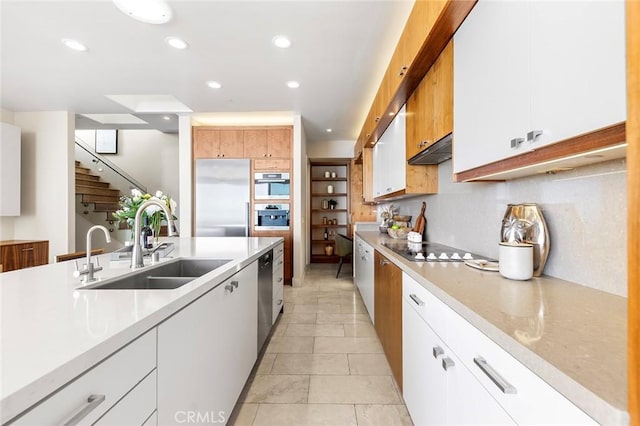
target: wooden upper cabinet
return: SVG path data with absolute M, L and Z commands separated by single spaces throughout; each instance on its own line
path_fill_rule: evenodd
M 193 140 L 194 158 L 215 158 L 219 156 L 219 150 L 220 134 L 219 130 L 207 128 L 194 127 L 193 132 Z
M 453 43 L 451 40 L 407 102 L 407 119 L 406 158 L 409 159 L 443 137 L 452 132 L 453 128 Z
M 238 129 L 220 129 L 219 146 L 219 153 L 221 157 L 230 158 L 244 158 L 244 148 L 243 131 Z
M 266 157 L 285 158 L 291 158 L 291 152 L 292 132 L 291 128 L 274 128 L 270 129 L 248 129 L 244 130 L 244 154 L 245 158 L 262 158 Z
M 268 157 L 274 157 L 291 158 L 292 130 L 288 128 L 267 129 L 267 135 Z

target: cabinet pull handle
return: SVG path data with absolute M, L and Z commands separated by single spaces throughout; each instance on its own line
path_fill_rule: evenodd
M 239 284 L 238 281 L 231 281 L 231 285 L 236 288 L 238 288 Z
M 432 353 L 434 358 L 436 358 L 436 360 L 439 356 L 444 354 L 444 350 L 441 347 L 437 346 L 435 347 L 433 347 Z
M 283 301 L 282 299 L 278 299 L 278 305 L 282 305 Z
M 283 277 L 280 277 L 278 280 L 278 282 L 282 282 L 283 281 Z
M 409 297 L 419 306 L 424 306 L 425 304 L 423 301 L 414 294 L 410 294 Z
M 541 130 L 532 130 L 527 133 L 527 141 L 531 143 L 535 141 L 539 136 L 543 134 L 543 131 Z
M 382 266 L 386 265 L 391 263 L 391 262 L 387 260 L 381 259 L 379 263 Z
M 524 138 L 513 138 L 515 139 L 511 139 L 510 144 L 511 148 L 514 149 L 520 147 L 518 146 L 524 142 Z
M 474 362 L 504 394 L 517 394 L 517 389 L 507 381 L 497 372 L 489 365 L 483 357 L 475 357 L 473 360 Z
M 446 371 L 451 368 L 455 366 L 455 362 L 450 358 L 448 357 L 446 357 L 442 359 L 442 368 Z
M 234 287 L 232 285 L 228 284 L 226 286 L 225 284 L 225 289 L 231 293 L 233 293 L 234 289 Z
M 283 263 L 283 262 L 281 259 L 278 264 L 278 265 L 282 265 Z
M 97 394 L 95 395 L 90 395 L 87 399 L 86 403 L 70 416 L 63 424 L 65 426 L 73 426 L 79 423 L 92 411 L 105 400 L 105 394 Z
M 22 251 L 32 251 L 35 249 L 32 247 L 28 248 L 23 248 Z

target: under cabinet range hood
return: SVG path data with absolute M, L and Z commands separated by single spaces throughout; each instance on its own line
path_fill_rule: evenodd
M 448 134 L 408 160 L 408 165 L 436 165 L 452 158 L 452 133 Z

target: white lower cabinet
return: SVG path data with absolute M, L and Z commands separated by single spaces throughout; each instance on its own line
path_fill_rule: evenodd
M 466 425 L 473 424 L 590 425 L 597 424 L 594 420 L 548 384 L 437 298 L 407 274 L 403 274 L 403 396 L 415 426 L 439 424 Z
M 141 424 L 152 414 L 156 407 L 155 369 L 156 365 L 156 330 L 155 328 L 138 338 L 74 380 L 60 390 L 54 393 L 17 419 L 13 424 L 18 425 L 48 425 L 71 424 L 88 425 L 104 419 L 104 424 Z M 112 411 L 114 419 L 120 412 L 133 421 L 114 423 L 110 421 Z
M 446 345 L 442 341 L 412 306 L 416 302 L 403 296 L 403 394 L 405 402 L 415 426 L 448 424 L 455 425 L 490 424 L 505 425 L 516 424 L 505 411 L 483 388 Z
M 359 237 L 356 236 L 354 243 L 354 281 L 360 293 L 364 303 L 372 322 L 374 322 L 374 252 L 373 248 Z
M 189 419 L 200 419 L 200 423 L 226 423 L 257 358 L 257 262 L 254 262 L 177 313 L 158 326 L 158 425 L 164 425 L 184 423 Z

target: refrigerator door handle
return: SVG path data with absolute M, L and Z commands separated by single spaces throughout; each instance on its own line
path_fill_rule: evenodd
M 248 237 L 250 236 L 250 223 L 251 217 L 250 202 L 246 202 L 246 211 L 245 230 L 245 236 Z

